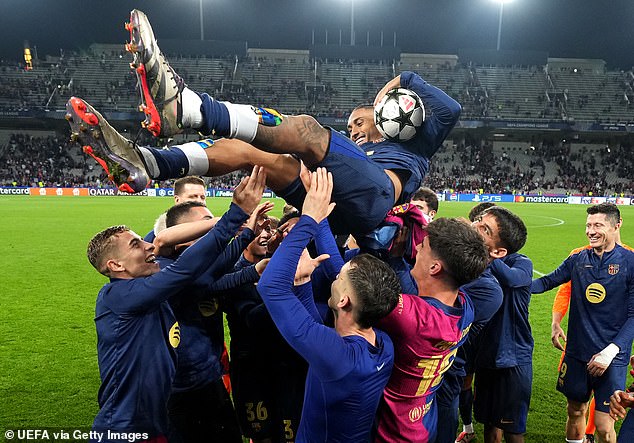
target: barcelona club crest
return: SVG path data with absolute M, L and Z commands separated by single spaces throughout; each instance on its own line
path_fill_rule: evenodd
M 619 271 L 619 264 L 609 264 L 608 267 L 608 274 L 613 275 L 617 274 Z

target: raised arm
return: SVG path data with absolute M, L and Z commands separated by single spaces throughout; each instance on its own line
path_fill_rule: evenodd
M 319 376 L 331 379 L 341 377 L 349 372 L 352 359 L 335 357 L 343 355 L 348 351 L 344 340 L 335 330 L 317 322 L 296 297 L 293 290 L 293 286 L 296 280 L 297 265 L 307 244 L 316 234 L 319 222 L 328 216 L 334 207 L 330 200 L 332 189 L 332 175 L 321 168 L 312 174 L 311 187 L 307 194 L 300 219 L 284 240 L 273 256 L 258 285 L 258 290 L 273 320 L 284 338 L 299 354 L 306 359 Z
M 110 295 L 112 307 L 116 312 L 144 311 L 159 304 L 181 290 L 184 285 L 192 282 L 202 274 L 218 256 L 238 229 L 260 201 L 265 184 L 266 175 L 262 169 L 256 166 L 250 176 L 243 179 L 236 189 L 230 207 L 213 229 L 203 236 L 198 242 L 186 249 L 174 263 L 157 273 L 145 278 L 132 279 L 123 283 L 128 286 L 125 291 L 113 291 Z
M 529 259 L 519 255 L 511 267 L 502 259 L 495 259 L 491 264 L 491 270 L 494 276 L 497 278 L 501 285 L 513 288 L 517 288 L 526 286 L 530 287 L 532 282 L 533 268 L 532 263 Z
M 174 251 L 174 247 L 179 244 L 190 242 L 199 238 L 212 229 L 219 219 L 214 218 L 201 220 L 175 225 L 160 231 L 154 239 L 153 243 L 155 246 L 155 252 L 157 256 L 162 256 L 167 257 L 172 255 Z
M 531 293 L 542 293 L 561 285 L 562 284 L 571 280 L 571 272 L 573 260 L 573 257 L 568 257 L 559 267 L 549 274 L 532 281 L 531 288 Z

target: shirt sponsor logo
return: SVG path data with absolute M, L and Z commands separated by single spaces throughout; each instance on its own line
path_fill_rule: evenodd
M 590 303 L 597 304 L 602 302 L 605 298 L 606 294 L 606 290 L 601 284 L 597 283 L 591 283 L 586 289 L 586 298 Z
M 179 323 L 175 322 L 171 328 L 169 332 L 169 340 L 170 344 L 173 348 L 177 348 L 179 346 L 180 342 L 180 330 Z
M 412 408 L 409 412 L 408 417 L 409 415 L 409 420 L 413 423 L 418 421 L 422 418 L 423 414 L 423 408 L 419 406 L 418 407 Z

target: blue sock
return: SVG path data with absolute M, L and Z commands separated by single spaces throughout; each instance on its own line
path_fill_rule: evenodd
M 207 175 L 209 166 L 206 150 L 212 147 L 215 142 L 211 139 L 206 139 L 193 142 L 189 142 L 168 148 L 162 149 L 147 147 L 139 147 L 148 174 L 152 179 L 163 180 L 175 178 L 180 178 L 189 175 Z
M 183 151 L 175 147 L 168 149 L 161 149 L 146 147 L 140 148 L 147 166 L 148 173 L 152 179 L 159 180 L 164 180 L 183 177 L 188 175 L 189 167 L 189 161 Z
M 472 422 L 473 393 L 472 388 L 467 390 L 461 390 L 459 398 L 459 406 L 460 416 L 464 424 L 471 424 Z
M 212 133 L 218 136 L 224 137 L 229 136 L 231 127 L 229 112 L 226 106 L 222 103 L 214 99 L 207 94 L 204 93 L 200 95 L 202 101 L 201 110 L 203 118 L 202 127 L 198 129 L 202 134 L 211 135 Z

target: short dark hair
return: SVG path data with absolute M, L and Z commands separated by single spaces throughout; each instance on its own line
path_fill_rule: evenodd
M 489 255 L 482 236 L 464 219 L 450 218 L 440 218 L 432 221 L 425 228 L 432 253 L 442 261 L 445 270 L 452 280 L 455 289 L 479 277 L 487 266 Z
M 491 207 L 496 206 L 496 204 L 492 202 L 480 202 L 471 209 L 468 215 L 468 219 L 472 222 L 476 221 L 483 212 L 487 209 Z
M 188 201 L 181 203 L 177 204 L 168 209 L 166 213 L 166 227 L 174 226 L 182 223 L 182 219 L 186 217 L 191 209 L 194 207 L 201 207 L 208 208 L 205 204 L 199 201 Z
M 298 211 L 298 209 L 294 206 L 290 204 L 287 203 L 283 206 L 282 215 L 295 211 Z
M 429 209 L 437 212 L 439 207 L 438 197 L 435 191 L 427 187 L 421 187 L 414 193 L 411 200 L 421 200 L 426 202 Z
M 124 225 L 116 225 L 107 228 L 96 234 L 89 242 L 87 249 L 87 257 L 92 266 L 100 273 L 107 276 L 109 275 L 107 268 L 105 266 L 106 259 L 111 258 L 107 256 L 114 251 L 112 250 L 113 242 L 113 237 L 123 232 L 130 231 L 130 228 Z
M 174 183 L 174 194 L 179 195 L 183 192 L 185 185 L 190 184 L 199 185 L 205 187 L 205 181 L 201 178 L 197 176 L 186 176 L 176 180 Z
M 363 328 L 369 328 L 375 326 L 377 322 L 391 312 L 396 307 L 401 290 L 400 282 L 391 267 L 384 262 L 369 254 L 360 254 L 350 260 L 350 268 L 348 272 L 348 278 L 356 296 L 358 307 L 355 321 Z
M 283 214 L 279 221 L 278 226 L 281 226 L 285 223 L 294 218 L 298 218 L 301 216 L 300 212 L 296 209 L 295 209 Z
M 616 226 L 621 220 L 621 215 L 617 205 L 609 202 L 606 202 L 588 207 L 586 211 L 588 215 L 600 214 L 604 214 L 612 226 Z
M 511 254 L 520 250 L 525 244 L 527 237 L 527 229 L 521 218 L 506 208 L 498 206 L 494 206 L 485 210 L 483 214 L 492 214 L 496 220 L 498 227 L 498 232 L 502 247 L 507 250 L 507 254 Z
M 351 113 L 356 111 L 364 109 L 365 110 L 370 110 L 374 111 L 374 106 L 370 104 L 363 104 L 355 107 L 351 112 Z

